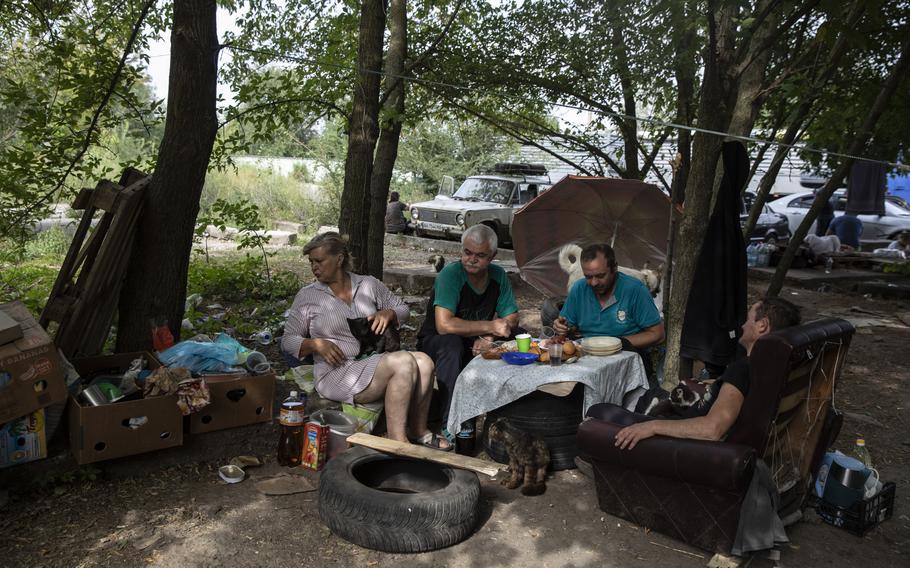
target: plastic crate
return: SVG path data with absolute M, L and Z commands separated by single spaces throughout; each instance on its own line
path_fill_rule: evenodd
M 827 523 L 844 529 L 857 536 L 863 536 L 883 521 L 892 518 L 896 487 L 894 482 L 886 482 L 879 493 L 872 497 L 856 503 L 848 508 L 837 506 L 818 499 L 815 504 L 817 514 Z

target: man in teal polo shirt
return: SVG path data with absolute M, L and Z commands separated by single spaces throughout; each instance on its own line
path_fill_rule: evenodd
M 583 248 L 580 258 L 584 278 L 573 285 L 558 318 L 552 325 L 558 334 L 566 334 L 570 326 L 576 327 L 583 336 L 613 336 L 621 339 L 624 350 L 638 351 L 661 342 L 664 338 L 664 325 L 648 289 L 641 281 L 618 271 L 614 251 L 608 244 L 598 243 Z

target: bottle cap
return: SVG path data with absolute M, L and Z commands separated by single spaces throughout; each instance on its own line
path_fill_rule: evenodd
M 861 446 L 865 446 L 865 440 L 862 438 L 858 438 L 856 441 L 856 445 Z

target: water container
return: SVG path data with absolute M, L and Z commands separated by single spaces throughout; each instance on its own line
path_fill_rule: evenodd
M 746 249 L 747 261 L 747 267 L 755 267 L 755 244 L 749 244 Z
M 328 455 L 329 460 L 347 449 L 346 439 L 355 432 L 358 424 L 357 419 L 348 415 L 341 411 L 328 409 L 324 409 L 313 413 L 310 420 L 317 420 L 329 426 Z

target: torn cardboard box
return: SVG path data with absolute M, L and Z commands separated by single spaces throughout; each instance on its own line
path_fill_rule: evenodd
M 0 311 L 18 324 L 22 332 L 22 337 L 10 343 L 0 345 L 0 423 L 23 417 L 37 410 L 66 399 L 66 390 L 62 365 L 55 346 L 50 337 L 31 315 L 26 307 L 19 301 L 0 305 Z
M 204 377 L 210 393 L 211 403 L 189 417 L 189 433 L 197 434 L 268 421 L 272 420 L 276 377 L 273 372 L 261 375 L 241 374 L 209 375 Z
M 71 452 L 79 464 L 91 463 L 183 445 L 183 417 L 177 405 L 177 395 L 168 395 L 95 406 L 84 405 L 75 397 L 69 397 L 68 415 Z M 83 379 L 92 374 L 100 373 L 124 373 L 135 358 L 144 357 L 148 363 L 147 369 L 160 368 L 160 362 L 150 353 L 136 352 L 76 360 L 72 363 Z

